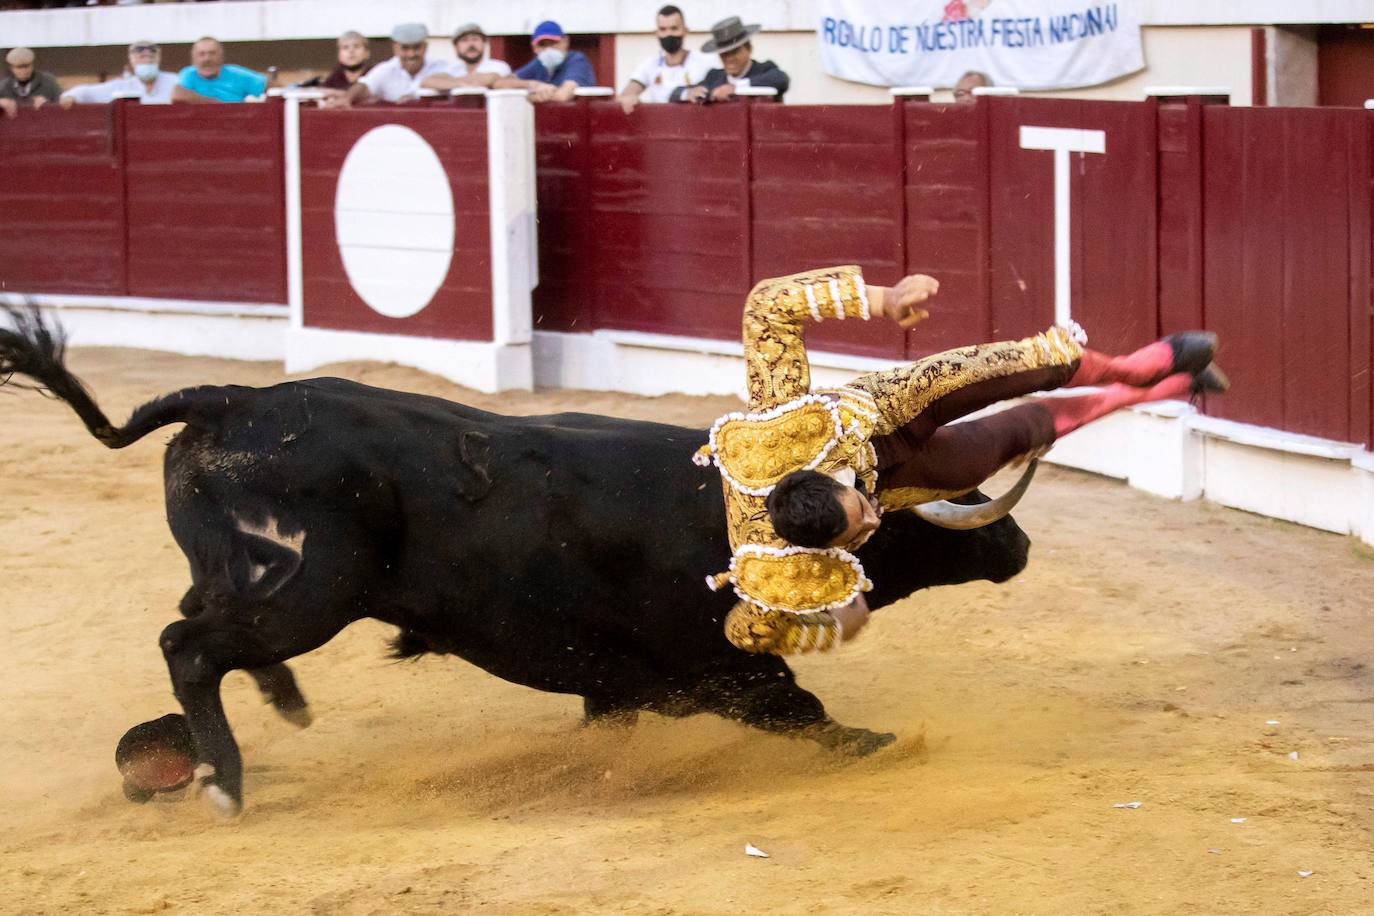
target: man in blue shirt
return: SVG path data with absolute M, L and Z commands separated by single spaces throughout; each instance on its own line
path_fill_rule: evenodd
M 267 75 L 242 67 L 224 63 L 224 52 L 222 44 L 214 38 L 204 37 L 194 43 L 191 50 L 191 65 L 180 70 L 177 87 L 173 91 L 173 102 L 212 103 L 221 102 L 238 103 L 250 96 L 263 95 L 270 81 Z
M 535 103 L 549 101 L 567 101 L 573 99 L 576 88 L 596 86 L 596 78 L 590 60 L 580 52 L 569 49 L 569 38 L 557 22 L 545 21 L 538 24 L 531 35 L 531 42 L 537 56 L 511 77 L 496 81 L 495 88 L 523 88 L 529 92 L 529 100 Z

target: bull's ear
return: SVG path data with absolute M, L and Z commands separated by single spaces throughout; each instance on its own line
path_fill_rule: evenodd
M 489 436 L 481 432 L 469 430 L 462 433 L 459 439 L 459 451 L 461 460 L 467 473 L 460 474 L 458 490 L 464 498 L 471 502 L 476 502 L 488 493 L 492 485 L 489 469 L 491 450 Z

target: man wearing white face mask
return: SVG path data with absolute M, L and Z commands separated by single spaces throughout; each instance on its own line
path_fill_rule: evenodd
M 103 83 L 73 87 L 60 95 L 59 104 L 64 108 L 69 108 L 75 104 L 108 104 L 117 96 L 134 95 L 144 104 L 169 104 L 172 100 L 172 92 L 177 83 L 177 74 L 160 70 L 160 47 L 151 41 L 141 40 L 128 45 L 128 65 L 123 76 Z
M 576 88 L 596 86 L 596 78 L 590 60 L 580 52 L 569 49 L 569 38 L 558 23 L 550 20 L 538 23 L 531 36 L 531 42 L 537 57 L 521 68 L 511 77 L 497 81 L 496 88 L 522 88 L 528 90 L 530 102 L 567 101 L 573 99 Z

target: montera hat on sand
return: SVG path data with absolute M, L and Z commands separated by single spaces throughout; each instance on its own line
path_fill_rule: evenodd
M 155 793 L 174 791 L 188 785 L 192 780 L 196 754 L 194 742 L 184 717 L 179 714 L 169 714 L 160 718 L 139 724 L 128 730 L 118 743 L 115 753 L 116 764 L 124 779 L 124 794 L 130 801 L 147 802 Z

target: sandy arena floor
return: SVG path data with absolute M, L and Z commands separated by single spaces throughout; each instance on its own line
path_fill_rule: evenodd
M 871 758 L 843 766 L 815 747 L 702 717 L 678 722 L 647 716 L 628 738 L 578 729 L 579 701 L 511 686 L 453 658 L 394 665 L 382 657 L 387 627 L 367 621 L 293 664 L 317 722 L 298 732 L 264 708 L 245 674 L 230 674 L 224 695 L 247 762 L 246 812 L 236 824 L 218 825 L 195 796 L 137 806 L 123 800 L 111 755 L 127 726 L 176 709 L 156 641 L 186 585 L 186 569 L 163 520 L 160 469 L 164 431 L 120 453 L 100 448 L 66 407 L 26 392 L 0 393 L 0 574 L 5 664 L 0 669 L 0 911 L 8 913 L 498 913 L 1353 914 L 1374 912 L 1374 699 L 1373 552 L 1343 538 L 1203 504 L 1159 501 L 1102 478 L 1045 468 L 1017 516 L 1035 541 L 1030 569 L 1008 586 L 970 585 L 921 594 L 881 613 L 852 648 L 796 663 L 803 681 L 842 722 L 896 731 L 900 742 Z M 142 400 L 186 384 L 278 382 L 277 367 L 98 348 L 75 352 L 70 360 L 117 422 Z M 517 414 L 572 408 L 704 425 L 732 400 L 550 392 L 489 398 L 404 369 L 351 365 L 334 369 L 374 384 L 426 391 Z M 746 842 L 770 852 L 769 860 L 746 857 Z

